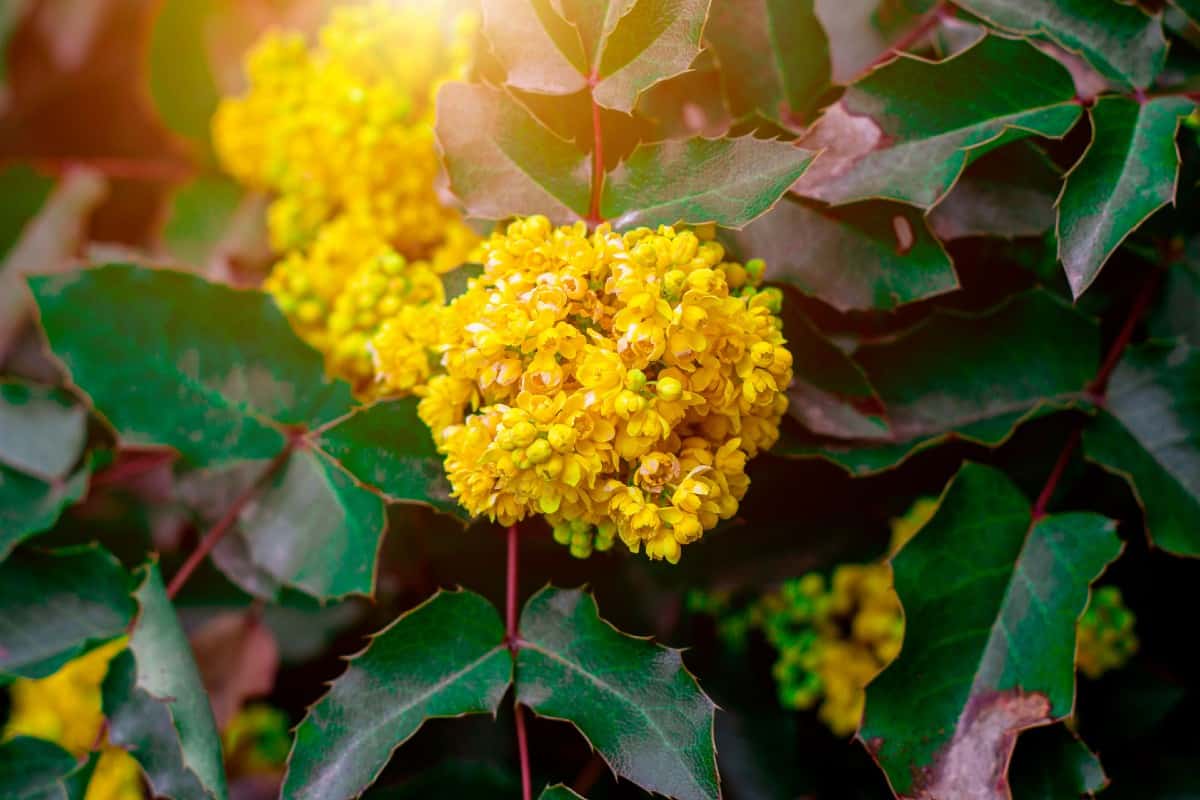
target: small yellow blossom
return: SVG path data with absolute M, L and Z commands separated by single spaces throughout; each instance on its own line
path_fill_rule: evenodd
M 443 454 L 455 496 L 471 512 L 510 525 L 532 514 L 544 514 L 562 541 L 581 554 L 616 536 L 632 551 L 676 563 L 685 545 L 734 514 L 749 485 L 745 462 L 775 442 L 792 374 L 792 359 L 783 342 L 781 321 L 756 285 L 761 273 L 730 262 L 710 230 L 639 229 L 620 234 L 603 224 L 590 234 L 582 223 L 555 228 L 542 216 L 514 221 L 480 246 L 484 271 L 438 315 L 437 347 L 442 373 L 430 378 L 419 408 Z M 394 358 L 381 336 L 373 345 L 384 382 L 392 379 L 387 364 Z M 412 372 L 412 355 L 395 356 L 399 373 Z
M 1117 669 L 1125 665 L 1138 648 L 1138 641 L 1134 631 L 1135 617 L 1125 605 L 1119 587 L 1109 585 L 1094 590 L 1086 610 L 1077 627 L 1078 636 L 1076 661 L 1078 669 L 1088 677 L 1094 679 L 1113 669 Z
M 10 686 L 12 702 L 11 714 L 3 733 L 4 739 L 20 736 L 31 736 L 56 743 L 75 756 L 82 757 L 98 746 L 101 753 L 85 794 L 85 800 L 142 800 L 141 769 L 131 755 L 121 748 L 106 743 L 102 734 L 104 721 L 101 708 L 101 686 L 110 662 L 127 644 L 122 637 L 68 663 L 50 676 L 40 679 L 19 679 Z

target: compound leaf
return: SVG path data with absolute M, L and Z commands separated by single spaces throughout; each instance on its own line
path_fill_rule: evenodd
M 283 797 L 333 799 L 357 797 L 375 780 L 393 752 L 419 729 L 426 719 L 478 713 L 495 713 L 512 677 L 512 659 L 504 640 L 504 629 L 498 613 L 488 601 L 472 592 L 440 592 L 373 636 L 367 648 L 353 658 L 346 672 L 334 681 L 329 692 L 311 708 L 297 730 L 284 781 Z

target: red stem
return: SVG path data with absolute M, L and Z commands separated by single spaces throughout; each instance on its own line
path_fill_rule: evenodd
M 594 226 L 604 222 L 600 209 L 602 192 L 605 174 L 604 167 L 603 139 L 601 121 L 600 107 L 594 96 L 594 89 L 599 77 L 593 73 L 588 80 L 592 111 L 593 143 L 592 176 L 590 205 L 588 217 L 588 223 Z
M 30 163 L 37 169 L 52 175 L 59 175 L 75 169 L 88 169 L 110 178 L 150 182 L 181 182 L 197 174 L 195 168 L 186 162 L 162 158 L 148 159 L 97 156 L 93 157 L 84 156 L 67 158 L 50 157 L 30 159 Z
M 294 438 L 268 465 L 257 479 L 237 497 L 217 522 L 204 536 L 195 550 L 190 555 L 172 579 L 167 589 L 167 594 L 170 599 L 174 599 L 195 570 L 233 526 L 237 521 L 243 509 L 258 493 L 266 482 L 274 476 L 288 459 L 298 440 Z
M 519 549 L 518 526 L 514 524 L 508 527 L 507 536 L 506 598 L 506 641 L 514 659 L 519 645 L 517 606 L 518 570 L 518 555 Z M 522 706 L 516 700 L 515 695 L 513 707 L 522 784 L 522 800 L 531 800 L 532 794 L 527 736 Z
M 90 490 L 125 482 L 153 471 L 159 467 L 169 463 L 175 459 L 175 453 L 168 451 L 155 451 L 137 452 L 127 452 L 128 458 L 121 458 L 113 464 L 98 472 L 92 478 L 90 484 Z
M 1163 266 L 1155 268 L 1132 305 L 1122 327 L 1111 345 L 1101 366 L 1086 390 L 1097 405 L 1104 405 L 1109 380 L 1112 373 L 1130 342 L 1139 321 L 1151 304 L 1166 266 L 1170 263 L 1171 257 L 1168 253 L 1164 258 Z M 1031 511 L 1032 522 L 1036 522 L 1046 514 L 1047 508 L 1073 454 L 1081 442 L 1082 426 L 1076 426 L 1060 453 Z

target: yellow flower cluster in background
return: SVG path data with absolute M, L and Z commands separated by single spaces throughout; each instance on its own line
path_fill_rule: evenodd
M 631 551 L 676 563 L 684 546 L 735 512 L 747 489 L 746 460 L 775 443 L 792 373 L 792 357 L 784 345 L 777 289 L 759 289 L 763 264 L 728 262 L 711 229 L 638 229 L 621 234 L 602 224 L 591 234 L 583 223 L 555 228 L 542 216 L 515 221 L 483 243 L 484 272 L 440 313 L 437 346 L 443 372 L 429 379 L 419 410 L 444 455 L 454 494 L 469 512 L 508 524 L 542 513 L 577 556 L 607 547 L 618 536 Z M 399 357 L 381 339 L 375 348 L 384 381 L 391 379 L 395 363 L 407 370 L 418 366 L 408 354 Z
M 110 662 L 126 645 L 123 637 L 73 660 L 45 679 L 18 679 L 10 686 L 12 705 L 11 714 L 3 733 L 5 739 L 17 736 L 29 736 L 54 742 L 77 757 L 82 757 L 98 747 L 101 753 L 87 789 L 85 800 L 142 800 L 141 770 L 136 761 L 123 749 L 106 743 L 102 733 L 104 720 L 101 705 L 101 686 Z
M 222 101 L 213 122 L 215 147 L 225 167 L 242 183 L 273 195 L 267 219 L 272 246 L 281 256 L 264 285 L 303 337 L 326 354 L 330 371 L 353 382 L 360 391 L 369 391 L 374 374 L 369 342 L 384 320 L 404 306 L 442 303 L 443 293 L 438 275 L 466 261 L 479 239 L 436 190 L 440 169 L 433 133 L 434 96 L 442 83 L 465 75 L 476 21 L 472 15 L 461 14 L 447 31 L 437 13 L 418 3 L 373 2 L 336 8 L 312 48 L 298 34 L 269 33 L 246 60 L 250 88 L 243 96 Z M 408 392 L 417 384 L 393 378 L 388 389 Z
M 1094 679 L 1109 671 L 1124 666 L 1136 651 L 1138 647 L 1138 641 L 1134 632 L 1135 616 L 1125 605 L 1119 587 L 1109 585 L 1095 589 L 1090 598 L 1088 606 L 1078 625 L 1077 668 L 1088 677 Z

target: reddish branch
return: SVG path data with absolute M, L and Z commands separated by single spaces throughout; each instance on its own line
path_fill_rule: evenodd
M 600 211 L 601 199 L 605 173 L 604 165 L 603 141 L 600 106 L 595 98 L 594 89 L 599 79 L 597 74 L 593 73 L 588 80 L 590 98 L 592 110 L 593 144 L 592 172 L 590 206 L 587 222 L 594 226 L 604 221 Z
M 235 524 L 246 506 L 284 465 L 293 451 L 302 440 L 298 437 L 293 437 L 282 451 L 276 455 L 255 481 L 236 498 L 223 515 L 203 537 L 196 549 L 190 555 L 172 579 L 167 589 L 168 598 L 174 599 L 195 570 Z
M 518 562 L 518 526 L 514 523 L 507 532 L 506 605 L 506 643 L 514 657 L 519 646 L 519 638 L 517 608 Z M 527 736 L 522 706 L 517 701 L 514 694 L 513 706 L 522 785 L 522 800 L 531 800 L 531 783 Z
M 1109 382 L 1112 373 L 1130 342 L 1140 320 L 1151 304 L 1163 274 L 1172 259 L 1170 255 L 1164 257 L 1162 266 L 1156 268 L 1133 303 L 1121 328 L 1109 349 L 1097 373 L 1085 390 L 1096 405 L 1104 406 Z M 1045 516 L 1049 504 L 1081 439 L 1082 427 L 1078 425 L 1072 432 L 1060 453 L 1034 505 L 1031 515 L 1034 523 Z
M 124 483 L 140 477 L 170 463 L 176 457 L 173 452 L 165 450 L 150 450 L 148 451 L 126 451 L 116 462 L 95 474 L 90 480 L 90 489 L 94 489 Z
M 36 169 L 52 175 L 60 175 L 75 169 L 87 169 L 110 178 L 158 183 L 162 182 L 171 183 L 184 181 L 194 176 L 197 172 L 193 166 L 183 161 L 167 159 L 145 159 L 114 157 L 84 157 L 65 158 L 35 158 L 30 161 Z
M 908 50 L 918 43 L 935 28 L 942 19 L 955 15 L 956 11 L 946 0 L 942 0 L 932 8 L 908 31 L 869 64 L 867 71 L 890 59 L 899 53 Z

